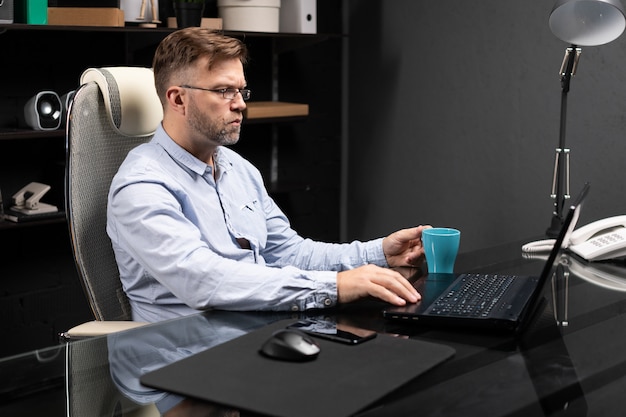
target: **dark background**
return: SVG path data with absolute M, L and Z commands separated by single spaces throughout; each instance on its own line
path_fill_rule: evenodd
M 349 2 L 348 140 L 346 162 L 348 167 L 345 234 L 351 238 L 370 238 L 404 226 L 422 223 L 461 229 L 461 252 L 488 247 L 501 243 L 542 236 L 550 223 L 553 203 L 550 196 L 555 150 L 558 143 L 561 87 L 558 73 L 567 45 L 552 34 L 547 23 L 554 0 L 484 0 L 480 2 L 460 0 L 353 0 Z M 579 224 L 626 212 L 624 188 L 626 105 L 626 35 L 609 44 L 595 47 L 583 47 L 577 75 L 572 79 L 568 102 L 567 146 L 571 148 L 571 193 L 575 195 L 588 180 L 592 187 Z

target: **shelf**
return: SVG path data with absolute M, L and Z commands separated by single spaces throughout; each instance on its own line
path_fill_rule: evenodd
M 65 138 L 65 130 L 63 129 L 56 130 L 50 131 L 41 131 L 26 129 L 22 129 L 0 128 L 0 140 L 32 139 L 51 138 Z
M 118 33 L 141 34 L 161 34 L 164 36 L 177 30 L 176 28 L 170 28 L 163 26 L 152 28 L 141 27 L 133 24 L 121 27 L 109 26 L 85 26 L 63 25 L 32 25 L 20 23 L 4 23 L 0 25 L 0 34 L 10 31 L 38 31 L 61 32 L 101 32 Z M 319 43 L 325 41 L 330 38 L 336 38 L 345 37 L 348 35 L 335 33 L 324 33 L 306 34 L 296 33 L 262 32 L 230 31 L 225 30 L 221 33 L 238 38 L 266 38 L 270 39 L 274 42 L 275 52 L 281 53 Z
M 13 222 L 8 220 L 0 219 L 0 230 L 7 230 L 20 228 L 27 227 L 33 227 L 51 224 L 65 223 L 66 219 L 65 212 L 59 212 L 59 216 L 51 217 L 45 219 L 35 220 L 23 222 Z
M 148 33 L 170 33 L 176 31 L 176 28 L 161 27 L 151 28 L 141 27 L 137 25 L 127 25 L 122 27 L 108 26 L 86 26 L 64 25 L 37 25 L 18 23 L 2 23 L 0 26 L 0 33 L 10 30 L 33 31 L 75 31 L 82 32 L 86 31 L 93 32 L 126 32 L 139 33 L 143 32 Z M 256 32 L 234 31 L 223 30 L 224 34 L 235 37 L 268 37 L 280 39 L 283 38 L 315 40 L 317 38 L 325 39 L 331 37 L 344 36 L 339 34 L 319 34 L 284 33 L 276 32 Z
M 65 130 L 47 131 L 42 131 L 23 129 L 0 128 L 0 141 L 40 139 L 58 139 L 65 138 L 66 133 Z M 249 118 L 245 116 L 244 123 L 249 124 L 261 124 L 286 123 L 306 120 L 307 116 L 303 115 L 299 115 L 295 116 L 258 117 Z
M 278 101 L 255 101 L 247 103 L 247 107 L 244 111 L 244 118 L 251 119 L 277 119 L 289 117 L 301 117 L 308 116 L 309 112 L 309 108 L 308 104 L 282 102 Z
M 91 67 L 106 64 L 149 66 L 155 49 L 161 39 L 178 29 L 161 26 L 149 29 L 128 22 L 124 27 L 98 26 L 5 24 L 0 24 L 0 39 L 12 47 L 7 51 L 19 58 L 20 67 L 11 66 L 5 85 L 14 99 L 1 101 L 3 115 L 18 114 L 12 117 L 4 117 L 0 125 L 0 144 L 8 163 L 3 168 L 3 191 L 13 190 L 25 181 L 30 181 L 29 175 L 37 175 L 37 179 L 48 183 L 57 182 L 55 189 L 61 190 L 62 148 L 67 133 L 64 128 L 53 131 L 37 131 L 28 128 L 19 116 L 28 94 L 17 87 L 30 83 L 32 63 L 38 60 L 38 56 L 29 57 L 20 45 L 38 45 L 41 39 L 47 39 L 52 43 L 65 44 L 76 39 L 81 46 L 89 48 L 89 56 L 78 57 L 66 52 L 46 55 L 46 65 L 58 59 L 66 59 L 68 64 L 57 70 L 51 65 L 49 70 L 52 87 L 42 82 L 35 87 L 64 91 L 77 87 L 75 77 L 67 74 L 80 74 L 87 61 Z M 318 79 L 320 72 L 302 63 L 300 57 L 325 56 L 319 45 L 329 40 L 339 40 L 347 35 L 336 33 L 320 33 L 312 34 L 230 31 L 221 31 L 226 35 L 241 39 L 250 45 L 250 54 L 255 56 L 255 75 L 258 79 L 250 78 L 255 84 L 258 101 L 249 101 L 244 123 L 252 126 L 262 139 L 262 148 L 251 148 L 261 159 L 260 166 L 269 172 L 268 191 L 274 195 L 291 198 L 291 192 L 300 197 L 312 188 L 308 176 L 299 174 L 297 164 L 290 159 L 278 160 L 282 155 L 278 148 L 280 136 L 291 137 L 288 133 L 295 133 L 296 137 L 306 138 L 318 134 L 299 127 L 291 129 L 283 126 L 290 123 L 299 124 L 311 119 L 310 109 L 320 106 L 315 89 L 301 91 L 293 85 L 299 76 L 283 68 L 306 66 L 304 73 Z M 65 222 L 64 217 L 20 223 L 0 222 L 0 230 L 16 230 L 20 228 Z M 300 145 L 295 141 L 285 146 L 294 152 Z M 19 159 L 10 157 L 12 153 L 25 158 L 27 165 Z M 334 128 L 334 118 L 323 122 Z M 54 160 L 47 154 L 48 148 L 55 153 Z M 288 98 L 289 103 L 277 101 L 279 97 Z M 302 182 L 289 180 L 302 177 Z M 328 79 L 335 80 L 336 71 Z M 26 155 L 33 151 L 33 158 Z M 335 26 L 328 25 L 331 32 Z M 101 50 L 103 55 L 93 53 Z M 270 140 L 271 148 L 266 147 Z M 318 119 L 318 114 L 312 113 Z
M 306 120 L 308 116 L 293 116 L 291 117 L 273 117 L 267 118 L 244 118 L 244 124 L 265 124 L 286 123 L 290 123 L 302 121 Z
M 111 26 L 79 26 L 47 25 L 37 25 L 18 23 L 7 23 L 3 24 L 0 24 L 0 33 L 11 30 L 22 31 L 72 31 L 83 32 L 87 31 L 92 32 L 131 32 L 135 33 L 139 32 L 152 33 L 166 33 L 173 32 L 175 29 L 163 27 L 151 28 L 147 28 L 136 26 L 113 27 Z
M 247 103 L 247 108 L 244 113 L 244 117 L 248 123 L 260 124 L 265 123 L 290 122 L 307 119 L 309 108 L 307 104 L 278 102 L 272 102 L 260 101 Z M 0 140 L 20 140 L 50 138 L 64 138 L 66 134 L 65 130 L 61 129 L 48 131 L 40 131 L 27 129 L 5 128 L 0 128 Z

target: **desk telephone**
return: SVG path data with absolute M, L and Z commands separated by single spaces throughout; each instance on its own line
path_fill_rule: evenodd
M 569 241 L 565 243 L 565 247 L 570 251 L 589 261 L 598 261 L 616 258 L 626 257 L 626 214 L 612 217 L 599 220 L 581 227 L 572 232 Z M 528 243 L 521 248 L 525 252 L 538 252 L 550 250 L 555 242 L 551 239 Z

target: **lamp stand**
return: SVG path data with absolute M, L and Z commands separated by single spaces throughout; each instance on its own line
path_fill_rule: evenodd
M 559 142 L 556 150 L 552 186 L 551 197 L 555 200 L 554 205 L 554 209 L 551 223 L 546 232 L 547 236 L 553 238 L 557 237 L 563 223 L 563 208 L 566 200 L 570 198 L 569 178 L 570 180 L 569 161 L 570 150 L 566 146 L 566 129 L 567 99 L 570 87 L 571 76 L 575 75 L 581 51 L 581 49 L 573 45 L 566 49 L 562 65 L 560 70 L 562 91 L 561 98 L 560 129 Z

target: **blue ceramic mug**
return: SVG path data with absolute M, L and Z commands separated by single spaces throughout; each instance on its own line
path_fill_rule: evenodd
M 453 273 L 454 266 L 460 243 L 460 231 L 452 228 L 429 228 L 422 231 L 422 240 L 429 273 Z

